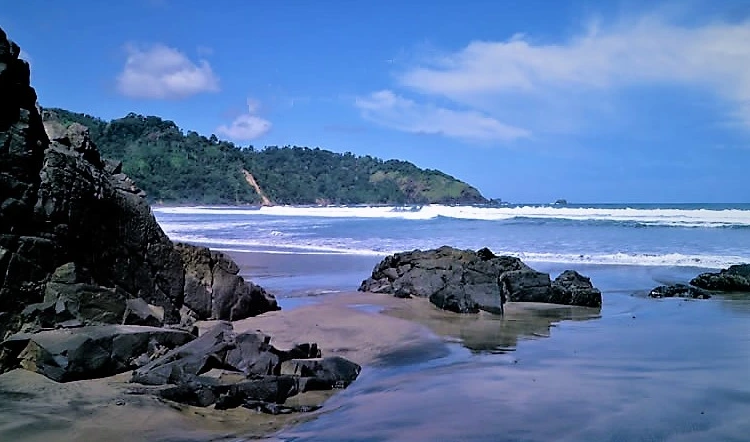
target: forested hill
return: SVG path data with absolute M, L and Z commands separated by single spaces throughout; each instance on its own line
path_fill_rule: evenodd
M 356 156 L 350 153 L 341 154 L 315 148 L 297 147 L 269 147 L 259 150 L 249 147 L 241 148 L 230 142 L 218 140 L 214 135 L 208 138 L 191 131 L 184 133 L 172 122 L 157 117 L 132 114 L 108 122 L 95 117 L 59 109 L 46 109 L 43 115 L 46 120 L 56 120 L 66 125 L 76 122 L 88 127 L 93 140 L 104 157 L 122 161 L 124 171 L 145 191 L 152 202 L 214 204 L 356 204 L 453 203 L 470 204 L 487 202 L 477 189 L 437 170 L 421 169 L 408 162 L 396 160 L 385 161 L 368 156 Z

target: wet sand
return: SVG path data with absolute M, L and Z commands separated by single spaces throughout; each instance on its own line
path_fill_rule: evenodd
M 236 331 L 259 330 L 272 336 L 272 343 L 283 349 L 299 342 L 317 342 L 324 355 L 338 355 L 351 359 L 366 368 L 394 362 L 424 361 L 443 356 L 448 352 L 445 341 L 462 341 L 469 347 L 482 348 L 512 346 L 520 336 L 546 336 L 552 321 L 573 316 L 570 308 L 539 305 L 510 305 L 504 318 L 484 314 L 464 316 L 440 311 L 424 299 L 398 299 L 390 296 L 354 292 L 318 297 L 315 304 L 288 310 L 277 311 L 235 322 Z M 259 437 L 327 412 L 326 407 L 315 413 L 273 416 L 244 409 L 224 411 L 167 403 L 143 392 L 143 387 L 128 383 L 129 373 L 102 379 L 59 384 L 37 374 L 18 369 L 0 376 L 0 440 L 29 441 L 69 441 L 92 440 L 124 441 L 159 440 L 201 441 Z M 288 399 L 290 404 L 321 404 L 335 392 L 312 392 Z M 575 313 L 584 317 L 593 313 L 584 309 Z M 208 321 L 199 324 L 202 329 L 210 327 L 212 323 Z

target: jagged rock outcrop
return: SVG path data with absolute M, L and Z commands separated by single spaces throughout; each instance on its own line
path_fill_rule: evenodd
M 48 330 L 30 334 L 23 333 L 14 335 L 2 343 L 3 350 L 18 366 L 44 375 L 49 378 L 59 382 L 64 382 L 105 377 L 131 370 L 141 366 L 168 350 L 185 344 L 194 339 L 193 335 L 184 331 L 172 329 L 134 326 L 108 325 L 55 330 Z
M 232 320 L 240 319 L 259 314 L 267 311 L 278 310 L 278 306 L 274 297 L 267 293 L 263 288 L 245 280 L 238 275 L 240 268 L 225 254 L 202 247 L 179 243 L 174 246 L 182 258 L 185 268 L 184 291 L 184 305 L 190 309 L 199 317 Z
M 274 299 L 259 287 L 247 284 L 238 274 L 237 266 L 226 256 L 190 246 L 175 248 L 155 220 L 141 190 L 122 171 L 121 164 L 102 159 L 85 126 L 74 123 L 67 126 L 55 120 L 44 123 L 36 104 L 36 93 L 30 85 L 28 63 L 19 59 L 20 49 L 0 30 L 0 197 L 0 340 L 21 329 L 29 331 L 48 327 L 105 324 L 123 324 L 158 325 L 183 323 L 192 319 L 238 319 L 278 308 Z M 193 255 L 207 256 L 207 278 L 195 276 L 204 270 L 195 266 Z
M 741 264 L 737 265 L 733 265 L 728 268 L 715 273 L 702 273 L 690 281 L 691 285 L 708 290 L 726 292 L 746 292 L 750 293 L 750 264 Z
M 596 307 L 601 307 L 601 292 L 592 286 L 590 280 L 572 271 L 563 272 L 553 283 L 548 274 L 534 270 L 515 257 L 494 255 L 487 247 L 478 251 L 464 250 L 444 246 L 439 249 L 398 253 L 387 257 L 375 267 L 370 278 L 362 282 L 359 291 L 393 294 L 398 297 L 418 296 L 427 298 L 439 308 L 460 313 L 475 313 L 481 310 L 501 314 L 505 301 L 555 303 Z
M 280 350 L 270 344 L 271 337 L 258 332 L 235 333 L 230 323 L 224 322 L 218 324 L 197 339 L 173 350 L 134 371 L 131 382 L 149 385 L 172 385 L 160 391 L 162 397 L 174 401 L 202 407 L 214 404 L 223 409 L 246 405 L 255 407 L 262 403 L 283 404 L 287 398 L 301 392 L 312 390 L 327 390 L 344 387 L 357 378 L 361 369 L 359 365 L 340 357 L 321 358 L 321 353 L 316 344 L 310 343 L 299 344 L 290 350 Z M 224 376 L 209 376 L 209 372 L 217 370 Z

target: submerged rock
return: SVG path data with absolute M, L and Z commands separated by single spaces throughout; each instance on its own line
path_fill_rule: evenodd
M 727 292 L 750 292 L 750 264 L 741 264 L 731 266 L 716 273 L 709 272 L 701 274 L 690 281 L 691 285 L 707 290 Z
M 476 252 L 444 246 L 439 249 L 398 253 L 387 257 L 375 267 L 370 278 L 362 282 L 359 290 L 377 293 L 388 293 L 400 297 L 418 296 L 427 298 L 439 308 L 460 313 L 475 313 L 482 310 L 494 313 L 502 313 L 505 301 L 555 303 L 596 307 L 601 307 L 601 293 L 591 285 L 590 280 L 572 271 L 565 272 L 552 283 L 548 274 L 534 270 L 515 257 L 494 255 L 487 247 Z
M 707 291 L 703 289 L 683 284 L 676 284 L 668 286 L 664 285 L 656 287 L 649 292 L 649 297 L 655 298 L 676 297 L 698 299 L 707 299 L 711 298 L 711 294 Z

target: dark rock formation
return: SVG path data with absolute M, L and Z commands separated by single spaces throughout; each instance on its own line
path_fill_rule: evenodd
M 442 309 L 462 313 L 475 313 L 481 310 L 501 314 L 505 301 L 555 303 L 596 307 L 601 307 L 601 293 L 591 285 L 590 280 L 573 271 L 566 271 L 552 283 L 548 274 L 535 271 L 517 258 L 508 256 L 495 256 L 487 247 L 478 251 L 461 250 L 445 246 L 435 250 L 404 252 L 389 256 L 376 266 L 370 278 L 362 282 L 359 290 L 377 293 L 388 293 L 400 297 L 418 296 L 429 298 L 431 302 Z
M 298 345 L 286 352 L 270 345 L 270 337 L 258 332 L 236 334 L 229 322 L 218 324 L 198 338 L 135 370 L 132 377 L 132 382 L 150 385 L 173 385 L 159 392 L 166 399 L 197 406 L 207 406 L 215 403 L 218 408 L 231 408 L 250 403 L 256 406 L 258 402 L 282 404 L 287 398 L 301 392 L 311 390 L 329 390 L 333 388 L 344 388 L 358 376 L 361 369 L 359 365 L 340 357 L 322 358 L 316 344 L 307 343 Z M 213 370 L 220 370 L 235 374 L 228 383 L 205 374 Z
M 704 273 L 699 275 L 689 282 L 692 285 L 707 290 L 727 292 L 750 292 L 750 264 L 734 265 L 717 273 Z
M 159 353 L 182 345 L 192 340 L 194 336 L 184 331 L 163 328 L 113 325 L 42 331 L 32 334 L 17 334 L 2 343 L 2 350 L 6 355 L 6 360 L 14 360 L 17 366 L 42 374 L 58 382 L 64 382 L 105 377 L 131 370 L 146 362 Z
M 212 251 L 207 248 L 179 243 L 174 246 L 182 258 L 185 267 L 184 288 L 184 305 L 191 309 L 199 318 L 210 318 L 232 320 L 241 319 L 268 311 L 279 309 L 275 299 L 262 288 L 250 282 L 246 282 L 239 274 L 239 267 L 228 257 L 220 252 Z
M 291 375 L 306 378 L 312 378 L 313 382 L 307 382 L 302 391 L 317 389 L 343 388 L 347 386 L 357 378 L 361 370 L 360 366 L 344 358 L 338 356 L 323 358 L 295 359 L 286 360 L 280 364 L 280 375 Z
M 711 298 L 711 294 L 705 290 L 695 287 L 682 284 L 676 284 L 668 286 L 664 285 L 656 287 L 650 291 L 648 296 L 654 298 L 677 297 L 699 299 L 707 299 Z
M 0 187 L 0 340 L 22 329 L 29 331 L 63 325 L 130 324 L 157 325 L 183 323 L 196 319 L 238 319 L 278 308 L 274 299 L 261 288 L 248 284 L 239 276 L 236 264 L 224 255 L 189 246 L 175 247 L 156 222 L 142 192 L 121 170 L 121 164 L 101 159 L 86 127 L 79 124 L 64 125 L 57 120 L 44 123 L 36 104 L 36 94 L 29 82 L 29 65 L 18 58 L 20 50 L 0 29 Z
M 22 367 L 61 382 L 103 377 L 135 369 L 132 381 L 164 387 L 157 391 L 164 398 L 202 407 L 219 401 L 224 408 L 242 405 L 277 413 L 294 410 L 279 404 L 302 389 L 331 389 L 352 381 L 359 374 L 360 366 L 340 358 L 322 358 L 316 344 L 306 343 L 284 352 L 270 345 L 270 338 L 260 333 L 235 334 L 229 323 L 222 323 L 197 339 L 186 331 L 161 327 L 173 324 L 188 328 L 197 319 L 240 319 L 279 308 L 273 296 L 239 276 L 239 267 L 226 255 L 186 244 L 174 245 L 159 227 L 140 189 L 123 173 L 121 164 L 102 159 L 85 126 L 52 120 L 43 123 L 29 79 L 29 65 L 18 58 L 20 50 L 0 29 L 0 260 L 0 371 Z M 302 374 L 280 375 L 282 363 L 294 360 L 301 367 L 308 358 L 314 358 Z M 232 372 L 233 383 L 206 375 L 212 368 Z
M 573 270 L 567 270 L 562 273 L 552 282 L 553 296 L 552 302 L 558 304 L 576 305 L 594 307 L 601 307 L 601 292 L 593 286 L 589 278 L 584 276 Z

